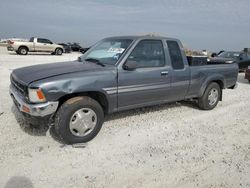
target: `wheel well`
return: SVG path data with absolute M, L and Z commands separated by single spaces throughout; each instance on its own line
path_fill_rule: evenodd
M 18 50 L 22 47 L 27 49 L 28 52 L 29 50 L 27 46 L 19 46 Z
M 100 104 L 103 109 L 104 113 L 108 113 L 108 101 L 105 95 L 105 94 L 102 93 L 97 91 L 92 91 L 88 92 L 76 93 L 66 95 L 60 98 L 59 101 L 59 107 L 66 101 L 71 98 L 79 96 L 87 96 L 95 100 Z
M 60 47 L 58 47 L 54 50 L 56 51 L 57 49 L 61 49 L 62 51 L 64 50 Z
M 213 80 L 215 81 L 211 81 L 217 83 L 220 87 L 222 90 L 224 88 L 224 84 L 223 81 L 219 80 Z

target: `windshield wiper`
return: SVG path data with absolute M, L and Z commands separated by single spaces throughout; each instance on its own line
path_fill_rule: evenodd
M 87 61 L 92 62 L 104 67 L 105 65 L 98 60 L 99 59 L 92 58 L 88 58 L 84 60 Z

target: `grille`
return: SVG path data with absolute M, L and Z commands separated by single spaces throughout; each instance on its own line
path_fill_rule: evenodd
M 11 83 L 16 89 L 18 91 L 24 96 L 26 96 L 27 92 L 27 87 L 19 82 L 18 83 L 17 79 L 14 78 L 12 74 L 11 77 Z

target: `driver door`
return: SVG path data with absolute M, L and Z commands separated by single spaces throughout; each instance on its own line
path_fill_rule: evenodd
M 118 75 L 118 108 L 119 110 L 150 105 L 151 104 L 168 100 L 170 86 L 171 68 L 166 64 L 165 57 L 164 48 L 163 44 L 161 40 L 150 40 L 141 40 L 135 47 L 131 53 L 128 57 L 123 67 L 126 67 L 126 62 L 136 62 L 136 68 L 133 70 L 126 70 L 126 68 L 119 70 Z
M 44 52 L 47 52 L 54 51 L 53 47 L 52 43 L 53 44 L 52 42 L 47 39 L 38 38 L 37 41 L 37 43 L 36 50 Z

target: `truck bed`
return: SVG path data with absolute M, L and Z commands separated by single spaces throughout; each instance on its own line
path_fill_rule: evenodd
M 191 64 L 190 68 L 190 72 L 191 76 L 190 85 L 187 96 L 187 98 L 198 97 L 197 94 L 198 93 L 203 90 L 206 85 L 211 81 L 211 80 L 213 76 L 213 81 L 216 75 L 218 80 L 224 80 L 220 84 L 223 89 L 229 88 L 234 86 L 237 81 L 238 73 L 238 64 L 236 63 L 228 63 L 214 64 L 210 64 L 209 62 L 206 64 L 192 66 Z M 203 88 L 202 90 L 200 89 Z

